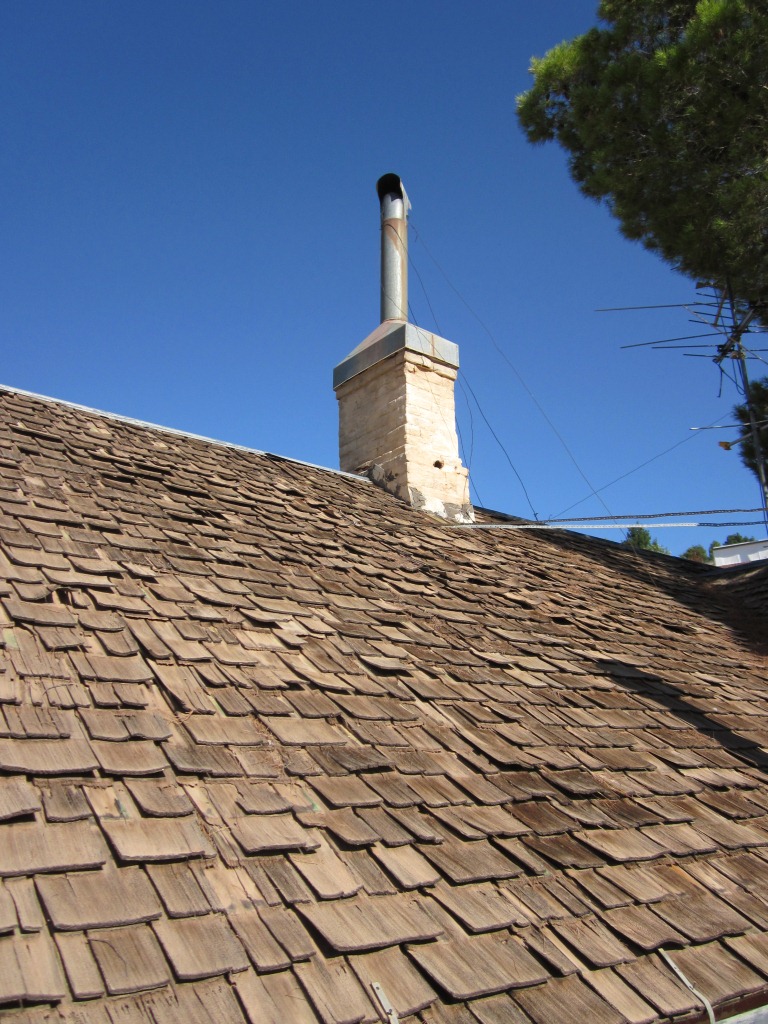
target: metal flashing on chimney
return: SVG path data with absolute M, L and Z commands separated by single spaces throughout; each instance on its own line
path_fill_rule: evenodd
M 354 376 L 398 351 L 405 350 L 425 355 L 456 370 L 459 365 L 459 350 L 457 345 L 441 337 L 409 323 L 400 321 L 386 321 L 381 324 L 344 360 L 334 368 L 333 385 L 335 389 Z

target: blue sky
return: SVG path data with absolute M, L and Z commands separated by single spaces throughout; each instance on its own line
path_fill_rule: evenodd
M 684 440 L 675 450 L 600 493 L 612 515 L 756 507 L 758 484 L 716 441 L 732 435 L 689 428 L 728 420 L 737 394 L 709 360 L 621 345 L 695 333 L 684 309 L 597 314 L 599 308 L 694 301 L 694 287 L 640 247 L 623 240 L 608 212 L 578 194 L 558 146 L 531 147 L 514 117 L 514 96 L 529 86 L 529 59 L 595 23 L 596 0 L 485 1 L 475 4 L 453 0 L 337 0 L 333 3 L 175 0 L 106 3 L 102 0 L 28 0 L 0 5 L 0 253 L 0 383 L 331 467 L 338 466 L 336 401 L 331 386 L 331 371 L 378 322 L 378 209 L 374 182 L 386 171 L 400 173 L 412 201 L 411 300 L 416 321 L 459 344 L 464 377 L 524 483 L 531 503 L 474 403 L 457 391 L 458 417 L 476 500 L 489 507 L 527 516 L 608 514 L 591 492 Z M 652 530 L 674 554 L 734 531 L 710 528 Z M 539 408 L 565 441 L 579 470 Z

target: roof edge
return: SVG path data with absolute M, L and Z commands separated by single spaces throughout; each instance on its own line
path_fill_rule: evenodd
M 228 449 L 279 459 L 289 463 L 306 467 L 367 483 L 371 482 L 367 476 L 315 464 L 307 461 L 257 449 L 235 443 L 214 438 L 102 410 L 77 403 L 44 395 L 0 383 L 0 393 L 4 392 L 30 398 L 98 416 L 117 422 L 152 430 L 178 437 L 196 440 Z

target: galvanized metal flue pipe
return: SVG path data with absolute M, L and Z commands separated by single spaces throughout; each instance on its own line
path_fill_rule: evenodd
M 379 179 L 376 186 L 381 208 L 381 321 L 392 320 L 408 320 L 408 253 L 407 220 L 410 205 L 400 178 L 397 174 L 387 173 Z

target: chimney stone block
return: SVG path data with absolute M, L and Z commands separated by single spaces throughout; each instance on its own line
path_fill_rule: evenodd
M 410 325 L 391 324 L 401 346 L 390 352 L 390 343 L 380 344 L 381 336 L 376 339 L 377 351 L 387 353 L 359 370 L 360 362 L 355 359 L 354 372 L 335 385 L 339 408 L 340 463 L 342 470 L 355 473 L 367 473 L 376 483 L 415 507 L 461 521 L 472 521 L 473 513 L 469 498 L 468 475 L 459 458 L 455 416 L 454 384 L 457 376 L 458 354 L 456 346 L 432 335 L 427 352 L 422 344 L 412 348 L 408 343 Z M 434 354 L 450 356 L 452 362 L 446 362 Z

